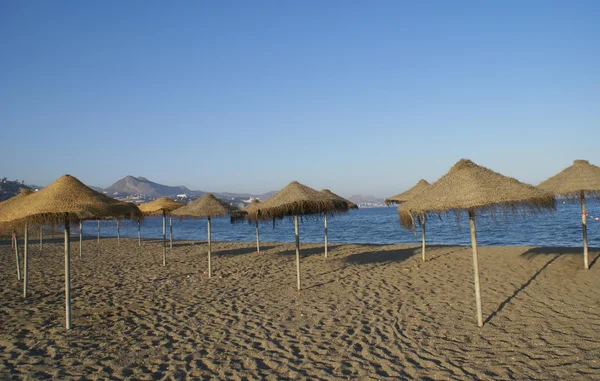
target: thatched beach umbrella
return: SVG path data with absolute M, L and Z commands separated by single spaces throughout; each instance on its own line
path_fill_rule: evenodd
M 322 193 L 299 183 L 294 181 L 262 203 L 259 209 L 248 217 L 254 219 L 266 220 L 279 219 L 293 216 L 294 220 L 295 233 L 297 276 L 297 289 L 301 290 L 300 269 L 300 254 L 298 220 L 298 216 L 307 215 L 318 215 L 328 212 L 333 212 L 348 205 L 345 202 L 329 198 Z
M 415 196 L 420 193 L 430 185 L 425 179 L 421 179 L 411 188 L 399 194 L 390 197 L 385 199 L 384 201 L 388 206 L 394 204 L 399 204 L 405 202 L 409 200 Z
M 396 204 L 400 204 L 409 200 L 427 188 L 430 184 L 425 180 L 421 179 L 418 183 L 411 188 L 406 191 L 386 199 L 385 200 L 386 205 Z M 426 248 L 426 220 L 425 215 L 418 217 L 418 221 L 421 227 L 422 233 L 421 242 L 422 240 L 422 261 L 425 262 L 426 258 L 425 252 Z
M 65 302 L 66 328 L 71 329 L 70 267 L 70 220 L 77 220 L 110 217 L 124 218 L 141 217 L 141 213 L 138 208 L 131 204 L 120 202 L 89 188 L 75 178 L 69 175 L 65 175 L 43 189 L 24 198 L 18 204 L 4 210 L 0 217 L 0 224 L 14 226 L 36 224 L 57 224 L 64 223 L 65 269 Z
M 139 207 L 142 212 L 145 216 L 156 215 L 162 214 L 163 250 L 163 266 L 166 266 L 166 214 L 168 213 L 171 220 L 171 212 L 184 206 L 184 204 L 180 202 L 172 200 L 166 197 L 163 197 L 145 204 L 140 205 Z M 172 224 L 170 224 L 171 230 L 170 238 L 171 242 L 171 249 L 172 247 Z M 139 224 L 138 227 L 138 243 L 140 240 L 140 235 Z
M 18 205 L 24 198 L 33 193 L 30 189 L 25 188 L 21 188 L 20 193 L 5 201 L 0 204 L 0 216 L 2 216 L 5 211 L 8 210 L 15 205 Z M 16 229 L 12 228 L 8 230 L 10 230 L 12 239 L 14 244 L 16 262 L 17 274 L 17 278 L 20 282 L 22 280 L 20 266 L 20 262 Z M 28 263 L 27 262 L 28 258 L 28 227 L 25 223 L 24 236 L 24 264 Z M 26 267 L 28 266 L 25 265 L 24 274 L 24 296 L 26 296 L 27 272 Z
M 453 211 L 458 215 L 463 211 L 467 211 L 469 218 L 473 258 L 474 281 L 477 311 L 478 326 L 483 326 L 481 302 L 477 246 L 475 224 L 475 215 L 487 211 L 491 213 L 502 210 L 514 213 L 518 211 L 537 211 L 543 209 L 551 209 L 555 207 L 555 200 L 553 196 L 530 185 L 522 183 L 515 179 L 507 177 L 476 164 L 469 160 L 462 159 L 453 166 L 450 171 L 426 189 L 398 207 L 401 225 L 414 230 L 415 219 L 428 213 L 439 214 Z
M 211 249 L 211 217 L 228 216 L 236 217 L 247 213 L 238 208 L 219 199 L 210 193 L 206 193 L 205 195 L 172 212 L 172 215 L 182 218 L 186 217 L 195 218 L 207 218 L 208 255 L 208 277 L 212 278 Z
M 243 210 L 247 213 L 246 218 L 251 215 L 256 216 L 261 205 L 262 205 L 259 199 L 253 199 Z M 253 220 L 255 223 L 256 237 L 257 253 L 260 253 L 259 234 L 259 222 L 258 218 Z M 249 219 L 248 219 L 249 221 L 253 221 Z
M 600 167 L 591 164 L 586 160 L 575 160 L 574 164 L 539 184 L 538 188 L 556 195 L 567 197 L 569 199 L 579 199 L 581 204 L 584 259 L 584 265 L 585 269 L 589 269 L 587 235 L 587 227 L 585 201 L 585 197 L 600 199 Z
M 340 201 L 338 209 L 333 212 L 346 212 L 350 209 L 358 209 L 358 205 L 332 192 L 328 189 L 324 189 L 320 192 L 327 197 L 336 201 Z M 327 210 L 324 214 L 324 248 L 325 250 L 324 255 L 327 259 L 328 255 L 328 234 L 327 217 L 328 213 Z

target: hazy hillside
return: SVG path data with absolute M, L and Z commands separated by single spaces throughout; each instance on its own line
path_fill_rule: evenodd
M 178 194 L 199 195 L 203 194 L 205 192 L 194 192 L 183 186 L 169 186 L 156 183 L 149 180 L 143 177 L 126 176 L 103 190 L 110 196 L 116 195 L 124 195 L 141 194 L 155 198 L 164 197 L 173 197 Z
M 16 180 L 12 181 L 5 177 L 0 179 L 0 201 L 3 201 L 12 197 L 19 193 L 20 188 L 30 188 L 22 181 L 20 182 Z

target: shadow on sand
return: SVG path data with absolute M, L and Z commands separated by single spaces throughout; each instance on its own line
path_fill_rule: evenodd
M 536 247 L 528 250 L 521 255 L 527 258 L 532 258 L 538 255 L 577 255 L 581 256 L 582 263 L 583 261 L 583 247 Z M 593 267 L 600 257 L 600 248 L 588 247 L 588 253 L 590 260 L 590 268 Z
M 502 311 L 506 305 L 510 303 L 516 296 L 530 285 L 544 270 L 565 253 L 556 252 L 558 251 L 556 250 L 552 252 L 547 252 L 543 253 L 544 254 L 554 254 L 554 257 L 547 262 L 531 277 L 526 282 L 513 292 L 513 294 L 511 295 L 500 304 L 497 310 L 490 314 L 484 321 L 484 325 L 491 321 L 494 317 Z M 530 255 L 529 251 L 533 250 L 531 249 L 521 255 Z M 542 253 L 535 253 L 538 254 L 542 254 Z
M 345 262 L 353 264 L 367 264 L 382 263 L 399 262 L 404 261 L 413 256 L 420 253 L 420 247 L 416 247 L 412 248 L 391 250 L 381 250 L 364 252 L 350 255 L 344 258 Z
M 324 244 L 318 247 L 310 248 L 303 248 L 301 243 L 300 248 L 300 256 L 317 255 L 324 255 Z M 296 253 L 295 249 L 291 250 L 280 251 L 276 254 L 280 255 L 287 256 L 295 255 Z M 343 245 L 328 245 L 328 251 L 330 252 L 334 249 Z M 262 246 L 261 249 L 262 251 Z
M 244 247 L 242 248 L 233 249 L 225 250 L 215 250 L 214 253 L 216 255 L 239 255 L 256 253 L 256 247 Z M 277 246 L 260 246 L 261 253 L 268 250 L 275 248 Z

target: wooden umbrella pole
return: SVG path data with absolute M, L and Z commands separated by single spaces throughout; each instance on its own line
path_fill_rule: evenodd
M 326 259 L 328 256 L 328 234 L 327 217 L 327 213 L 324 213 L 324 241 L 325 251 L 324 255 Z
M 141 247 L 141 228 L 140 224 L 141 225 L 139 221 L 138 222 L 138 246 Z
M 300 266 L 300 254 L 299 237 L 298 220 L 298 216 L 295 215 L 294 218 L 295 238 L 296 250 L 296 254 L 297 276 L 297 288 L 300 292 L 301 289 Z
M 583 244 L 584 254 L 584 268 L 589 270 L 588 253 L 587 230 L 586 214 L 585 199 L 585 195 L 584 191 L 581 191 L 580 194 L 581 203 L 582 219 Z
M 97 243 L 100 243 L 100 222 L 101 221 L 97 220 Z
M 117 220 L 117 237 L 118 245 L 120 245 L 120 220 Z
M 79 249 L 80 259 L 82 256 L 82 246 L 83 228 L 83 224 L 81 220 L 80 219 L 79 226 Z
M 23 298 L 27 297 L 28 274 L 28 226 L 29 225 L 25 224 L 24 233 L 24 257 L 23 278 Z
M 256 237 L 257 253 L 260 253 L 259 234 L 259 223 L 257 219 L 256 222 Z
M 13 232 L 12 235 L 15 253 L 16 259 L 17 277 L 20 282 L 22 280 L 20 266 L 20 262 L 18 246 L 18 242 L 17 237 L 15 232 Z
M 166 266 L 166 214 L 164 210 L 162 212 L 162 218 L 163 216 L 162 223 L 163 243 L 163 266 Z
M 66 214 L 64 224 L 64 237 L 65 259 L 65 309 L 66 329 L 69 330 L 71 329 L 71 307 L 70 284 L 70 225 L 68 217 Z
M 477 316 L 478 326 L 481 327 L 483 326 L 482 312 L 481 299 L 480 284 L 479 271 L 478 258 L 477 245 L 475 223 L 474 214 L 472 210 L 469 210 L 469 217 L 471 240 L 472 243 L 473 261 L 474 283 L 476 300 Z
M 425 255 L 426 247 L 426 219 L 424 214 L 422 217 L 421 225 L 422 229 L 422 262 L 425 262 L 426 260 L 426 253 Z
M 39 238 L 40 251 L 44 250 L 43 249 L 43 227 L 44 226 L 40 225 Z
M 212 276 L 211 254 L 211 218 L 209 215 L 207 225 L 208 249 L 208 277 L 211 278 Z
M 169 237 L 170 241 L 170 249 L 174 248 L 173 247 L 173 234 L 172 221 L 172 217 L 173 216 L 169 215 L 169 223 L 170 233 Z

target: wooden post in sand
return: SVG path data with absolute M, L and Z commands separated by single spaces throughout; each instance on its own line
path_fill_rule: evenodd
M 18 246 L 18 242 L 17 237 L 15 232 L 12 233 L 12 237 L 15 253 L 16 259 L 17 277 L 20 282 L 22 280 L 20 266 L 20 262 Z
M 137 222 L 138 226 L 138 246 L 141 247 L 141 226 L 140 221 Z
M 471 210 L 468 211 L 469 216 L 470 230 L 472 246 L 473 258 L 473 262 L 474 282 L 476 301 L 478 326 L 481 327 L 483 326 L 482 312 L 481 299 L 480 286 L 479 271 L 478 260 L 477 245 L 475 223 L 474 216 L 474 212 Z
M 208 277 L 211 278 L 212 276 L 211 254 L 211 218 L 209 215 L 207 225 L 208 249 Z
M 65 307 L 66 329 L 69 330 L 71 329 L 71 308 L 70 285 L 70 225 L 69 221 L 68 214 L 66 214 L 64 224 L 64 237 L 65 259 Z
M 295 214 L 294 219 L 295 234 L 296 254 L 297 276 L 297 288 L 300 292 L 301 288 L 300 269 L 300 254 L 299 237 L 298 220 L 298 216 L 296 215 Z
M 83 225 L 82 220 L 80 220 L 79 225 L 79 249 L 80 259 L 82 256 L 82 245 L 83 229 Z
M 97 220 L 97 242 L 99 245 L 100 241 L 100 222 L 101 221 Z
M 173 216 L 169 215 L 169 226 L 170 232 L 169 236 L 170 244 L 170 249 L 172 249 L 173 245 L 173 237 L 172 239 L 173 234 L 172 221 L 172 217 Z
M 39 229 L 39 236 L 40 252 L 43 250 L 43 225 L 40 225 Z
M 426 260 L 426 256 L 425 252 L 426 248 L 426 218 L 424 214 L 423 214 L 421 222 L 422 232 L 422 262 L 425 262 Z
M 23 285 L 23 295 L 24 299 L 27 295 L 28 275 L 28 226 L 29 225 L 25 224 L 24 233 L 24 252 Z
M 257 253 L 260 253 L 259 235 L 259 225 L 258 220 L 255 221 L 256 225 L 256 237 Z
M 120 245 L 120 220 L 117 220 L 117 237 L 118 245 Z
M 166 213 L 164 209 L 162 212 L 163 216 L 162 221 L 163 244 L 163 266 L 166 266 Z
M 584 260 L 584 268 L 589 270 L 588 253 L 587 230 L 586 214 L 585 199 L 585 195 L 584 191 L 581 191 L 580 194 L 581 205 L 582 217 L 582 226 L 583 238 Z
M 327 214 L 325 211 L 324 216 L 324 241 L 325 251 L 324 255 L 326 259 L 328 256 L 328 233 L 327 218 Z

